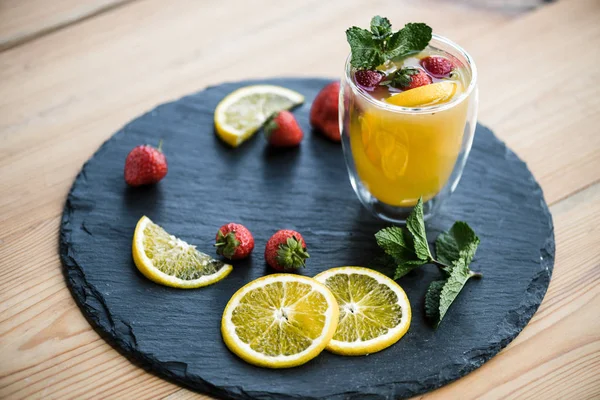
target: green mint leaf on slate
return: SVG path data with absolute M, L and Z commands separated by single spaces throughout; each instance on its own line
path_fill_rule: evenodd
M 412 238 L 408 232 L 400 227 L 389 227 L 379 231 L 374 235 L 378 244 L 385 252 L 396 260 L 396 262 L 414 260 L 419 260 L 418 256 L 416 255 Z
M 431 282 L 425 296 L 425 310 L 426 318 L 433 322 L 436 325 L 439 321 L 439 314 L 440 298 L 442 290 L 447 280 L 439 280 L 437 281 Z
M 433 258 L 430 252 L 425 230 L 423 212 L 423 202 L 421 197 L 419 199 L 413 210 L 407 219 L 406 224 L 408 229 L 412 235 L 414 243 L 414 251 L 419 259 L 428 262 L 432 260 Z
M 382 254 L 376 257 L 369 263 L 368 267 L 389 276 L 392 276 L 397 266 L 395 259 L 391 256 L 387 254 Z
M 352 54 L 351 65 L 359 69 L 373 69 L 385 61 L 382 51 L 381 46 L 374 40 L 371 32 L 367 30 L 356 27 L 351 27 L 346 32 L 347 40 L 350 45 Z
M 393 279 L 397 279 L 405 275 L 413 269 L 427 263 L 428 261 L 420 259 L 415 250 L 414 240 L 409 231 L 400 227 L 389 227 L 381 230 L 375 234 L 376 240 L 378 244 L 384 251 L 387 255 L 391 257 L 396 265 L 396 271 Z
M 480 242 L 480 240 L 475 233 L 466 222 L 456 221 L 448 232 L 444 232 L 439 235 L 436 241 L 436 256 L 439 261 L 449 266 L 454 262 L 462 258 L 467 266 L 471 263 Z
M 444 317 L 451 305 L 465 285 L 468 280 L 472 276 L 468 267 L 462 259 L 454 263 L 451 273 L 444 285 L 440 294 L 439 311 L 439 318 L 436 324 L 436 328 Z
M 414 269 L 427 263 L 427 262 L 420 260 L 408 260 L 410 261 L 405 261 L 401 262 L 397 265 L 396 270 L 394 275 L 394 279 L 398 279 L 402 277 Z
M 436 281 L 431 283 L 426 294 L 425 303 L 425 308 L 426 316 L 436 329 L 446 314 L 449 308 L 471 276 L 469 269 L 462 259 L 461 261 L 455 263 L 450 275 L 446 280 Z
M 394 33 L 387 41 L 386 46 L 385 57 L 387 60 L 423 50 L 428 44 L 432 37 L 432 29 L 427 25 L 423 23 L 410 23 L 405 25 L 402 29 Z
M 373 39 L 376 40 L 384 40 L 388 37 L 392 35 L 392 27 L 390 22 L 386 17 L 376 16 L 371 19 L 370 27 Z

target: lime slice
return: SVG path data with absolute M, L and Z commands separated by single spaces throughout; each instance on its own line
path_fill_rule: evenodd
M 385 349 L 398 341 L 408 330 L 411 319 L 411 310 L 409 302 L 404 291 L 396 282 L 384 275 L 371 269 L 359 267 L 341 267 L 328 270 L 315 276 L 316 280 L 326 285 L 335 296 L 340 308 L 340 318 L 335 335 L 327 346 L 327 350 L 342 355 L 363 355 L 373 353 Z
M 418 107 L 431 106 L 444 103 L 452 99 L 458 88 L 459 83 L 452 81 L 445 81 L 422 86 L 399 93 L 388 98 L 385 101 L 391 104 L 404 107 Z
M 323 285 L 311 278 L 289 274 L 272 274 L 251 282 L 236 292 L 227 304 L 223 315 L 221 328 L 224 341 L 230 350 L 244 360 L 254 365 L 271 368 L 286 368 L 301 365 L 316 357 L 325 347 L 335 332 L 339 316 L 339 309 L 333 294 Z
M 133 258 L 136 266 L 141 273 L 151 280 L 162 285 L 185 289 L 206 286 L 217 282 L 226 277 L 232 271 L 232 266 L 221 261 L 214 259 L 208 255 L 197 250 L 196 247 L 168 233 L 162 228 L 154 223 L 148 218 L 144 216 L 138 221 L 134 235 L 132 249 Z
M 215 126 L 217 134 L 220 138 L 231 146 L 236 147 L 249 138 L 258 130 L 273 113 L 284 110 L 288 110 L 304 102 L 304 97 L 299 93 L 283 87 L 271 85 L 254 85 L 241 88 L 229 94 L 217 105 L 214 115 Z

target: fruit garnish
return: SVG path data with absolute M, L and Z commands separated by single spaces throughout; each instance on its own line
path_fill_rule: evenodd
M 452 61 L 444 57 L 438 56 L 430 56 L 423 58 L 420 62 L 427 72 L 433 76 L 437 78 L 444 78 L 449 76 L 452 71 L 455 67 Z
M 302 235 L 295 231 L 291 230 L 278 230 L 268 241 L 265 248 L 265 259 L 268 265 L 274 269 L 280 271 L 292 271 L 305 266 L 305 260 L 310 257 L 306 249 L 306 245 Z
M 167 174 L 168 168 L 166 158 L 162 151 L 162 140 L 157 149 L 149 145 L 140 145 L 131 150 L 126 159 L 125 163 L 124 174 L 125 180 L 127 184 L 134 187 L 144 185 L 157 183 Z
M 135 264 L 139 271 L 150 280 L 166 286 L 185 289 L 197 288 L 215 283 L 226 277 L 232 271 L 232 266 L 221 261 L 216 260 L 208 255 L 197 250 L 196 247 L 168 233 L 145 216 L 138 221 L 134 234 L 132 246 L 132 253 Z
M 404 107 L 417 107 L 437 105 L 449 101 L 454 95 L 457 89 L 458 82 L 448 81 L 443 81 L 419 87 L 399 93 L 385 99 L 385 101 L 391 104 Z
M 374 70 L 385 62 L 397 57 L 402 57 L 411 53 L 423 50 L 428 44 L 432 36 L 432 29 L 424 23 L 408 23 L 400 30 L 393 33 L 391 24 L 388 19 L 378 16 L 371 18 L 370 30 L 354 27 L 349 28 L 346 32 L 347 40 L 351 48 L 351 65 L 355 68 L 359 69 Z
M 314 278 L 328 287 L 334 295 L 339 305 L 340 313 L 338 326 L 335 334 L 325 349 L 332 352 L 343 355 L 364 355 L 380 351 L 397 342 L 408 330 L 411 320 L 411 307 L 405 292 L 396 282 L 384 275 L 371 269 L 359 267 L 341 267 L 330 269 L 319 274 Z
M 481 278 L 482 274 L 470 270 L 469 266 L 473 259 L 480 241 L 475 233 L 466 222 L 456 221 L 449 231 L 441 233 L 436 240 L 436 259 L 432 256 L 427 239 L 423 217 L 423 202 L 421 198 L 407 219 L 406 228 L 398 227 L 385 228 L 376 233 L 375 237 L 380 248 L 384 250 L 387 259 L 385 263 L 396 268 L 394 279 L 398 279 L 414 269 L 426 264 L 436 264 L 446 275 L 445 279 L 432 282 L 429 287 L 426 296 L 426 316 L 437 328 L 452 303 L 470 278 Z
M 366 88 L 373 88 L 380 84 L 384 77 L 383 73 L 378 71 L 370 70 L 358 70 L 355 74 L 355 79 L 358 84 Z
M 313 104 L 310 111 L 310 122 L 313 127 L 322 133 L 331 140 L 337 142 L 341 141 L 338 110 L 339 102 L 340 82 L 333 82 L 324 87 L 318 94 L 314 100 Z
M 334 296 L 327 287 L 311 278 L 297 275 L 283 274 L 273 274 L 254 280 L 237 291 L 228 302 L 222 317 L 221 331 L 225 343 L 231 351 L 247 362 L 258 366 L 272 368 L 285 368 L 297 366 L 306 363 L 321 353 L 334 335 L 339 320 L 339 308 Z
M 229 223 L 222 226 L 217 232 L 215 245 L 217 254 L 231 260 L 237 260 L 245 258 L 250 255 L 250 254 L 254 248 L 254 238 L 250 231 L 244 225 L 233 223 Z
M 293 147 L 299 145 L 303 138 L 303 133 L 296 119 L 292 113 L 288 111 L 280 111 L 280 112 L 273 114 L 267 121 L 264 128 L 265 136 L 269 144 L 275 147 Z
M 288 110 L 303 103 L 305 98 L 299 93 L 283 87 L 271 85 L 254 85 L 244 87 L 234 91 L 221 100 L 215 109 L 214 118 L 216 132 L 219 137 L 231 146 L 236 147 L 249 138 L 258 130 L 273 113 L 284 110 Z
M 405 67 L 396 72 L 393 76 L 390 83 L 394 87 L 399 88 L 403 90 L 410 90 L 419 87 L 431 84 L 433 79 L 422 70 L 418 68 L 409 67 Z

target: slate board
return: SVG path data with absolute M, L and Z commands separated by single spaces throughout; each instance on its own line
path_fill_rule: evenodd
M 478 124 L 472 151 L 460 185 L 438 214 L 426 224 L 432 240 L 456 220 L 467 220 L 482 240 L 472 268 L 485 274 L 482 280 L 470 280 L 436 332 L 424 322 L 423 301 L 427 285 L 441 275 L 434 266 L 426 266 L 400 280 L 413 306 L 412 326 L 404 338 L 389 349 L 364 357 L 343 357 L 325 353 L 300 368 L 271 370 L 250 366 L 229 352 L 222 342 L 219 329 L 222 311 L 231 295 L 244 284 L 269 272 L 262 255 L 267 238 L 278 228 L 293 228 L 304 234 L 311 256 L 303 274 L 311 276 L 336 265 L 368 265 L 378 251 L 372 234 L 386 225 L 363 209 L 350 186 L 340 146 L 311 131 L 307 118 L 313 97 L 329 81 L 322 79 L 274 79 L 261 82 L 282 85 L 305 94 L 306 104 L 294 111 L 306 135 L 300 148 L 284 151 L 269 150 L 260 134 L 236 150 L 224 146 L 213 132 L 213 112 L 218 101 L 235 88 L 257 82 L 230 83 L 210 88 L 155 109 L 129 123 L 104 144 L 84 166 L 68 195 L 60 230 L 60 252 L 68 285 L 85 316 L 104 338 L 132 360 L 155 373 L 202 392 L 229 399 L 394 399 L 426 392 L 464 376 L 498 353 L 522 330 L 537 309 L 549 284 L 555 253 L 552 219 L 540 188 L 525 164 L 486 128 Z M 170 232 L 210 253 L 217 228 L 230 220 L 245 224 L 255 235 L 256 249 L 250 260 L 236 263 L 230 276 L 218 284 L 195 290 L 177 290 L 151 283 L 136 270 L 131 257 L 131 241 L 136 221 L 145 214 Z M 127 187 L 122 176 L 125 157 L 134 146 L 144 143 L 156 144 L 162 137 L 169 164 L 168 176 L 156 186 L 133 189 Z

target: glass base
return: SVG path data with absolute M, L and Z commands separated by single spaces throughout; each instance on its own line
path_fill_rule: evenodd
M 376 217 L 395 224 L 405 224 L 407 219 L 414 207 L 402 207 L 389 205 L 382 202 L 373 196 L 363 185 L 358 182 L 351 176 L 351 183 L 362 205 Z M 441 205 L 443 198 L 450 194 L 443 191 L 431 199 L 423 203 L 424 221 L 428 220 L 437 212 Z

